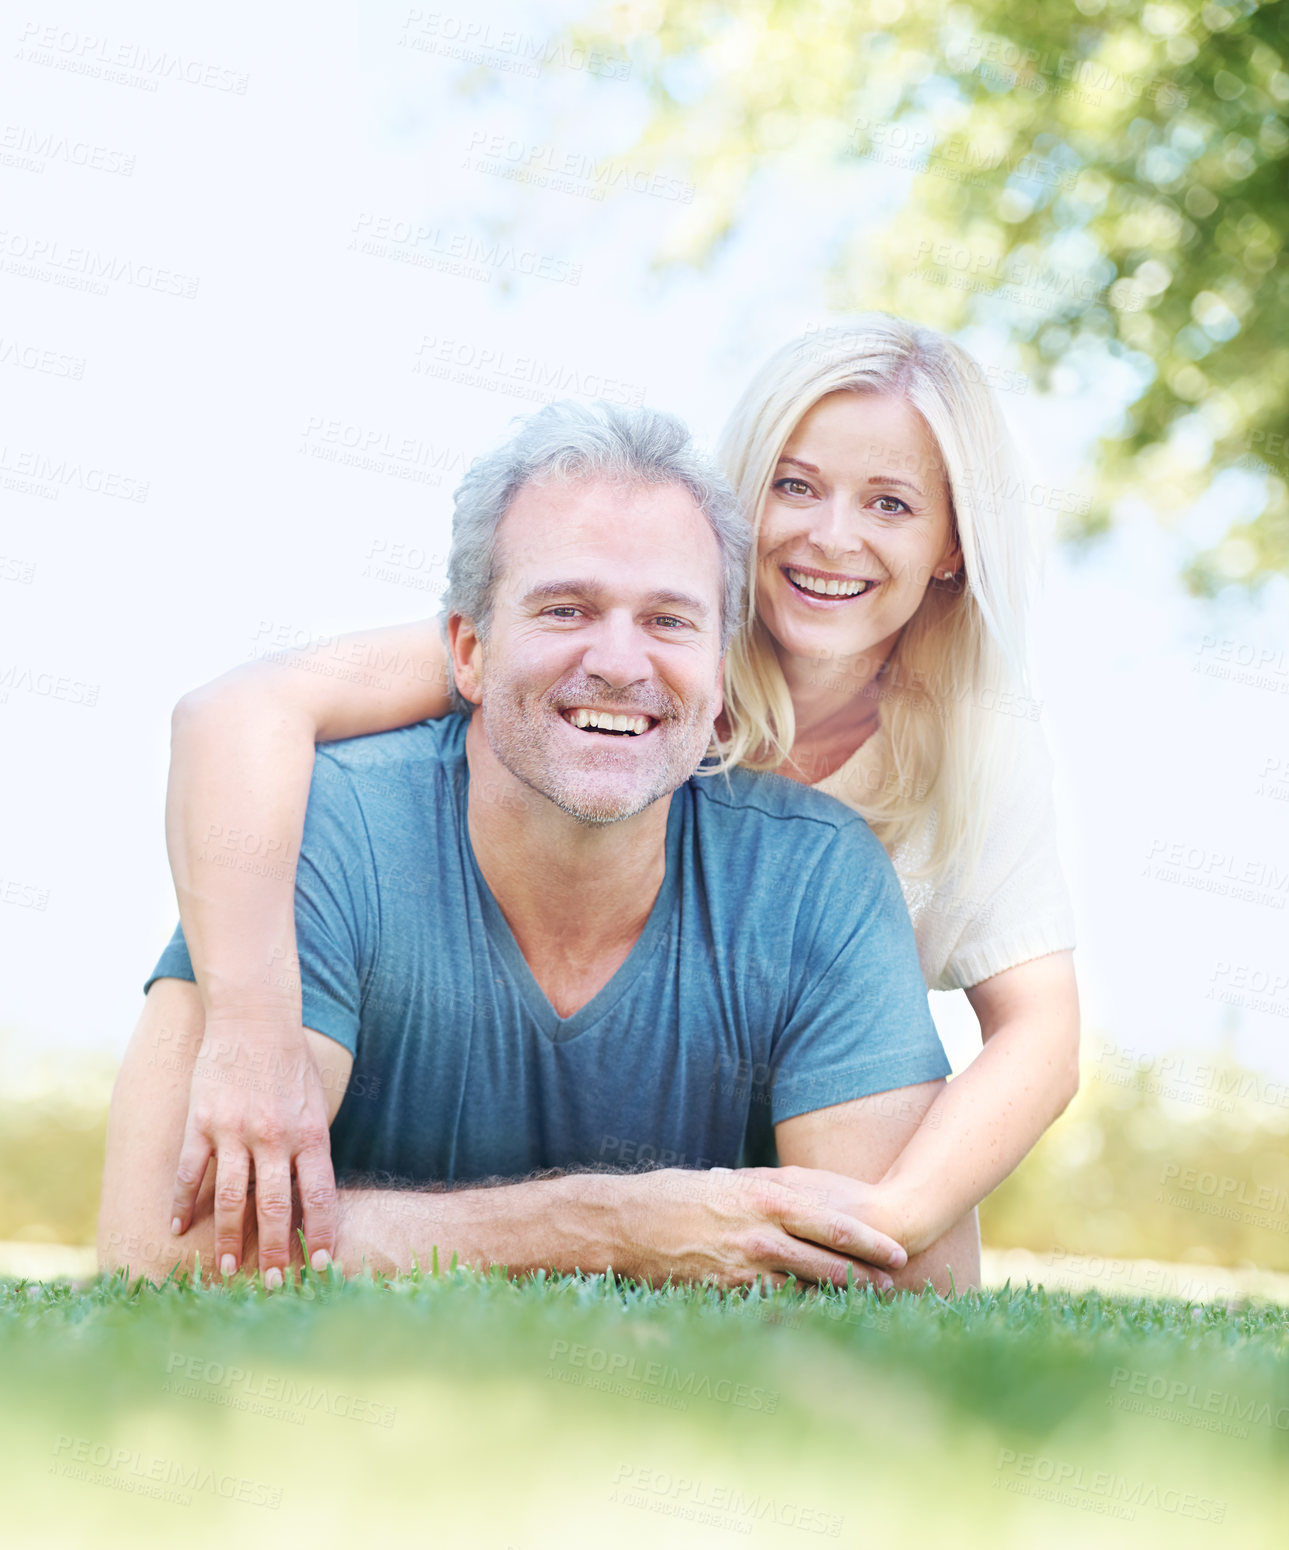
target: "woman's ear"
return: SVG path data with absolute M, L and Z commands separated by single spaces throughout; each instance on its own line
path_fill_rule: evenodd
M 960 546 L 954 543 L 940 558 L 933 571 L 932 579 L 943 582 L 952 580 L 961 573 L 963 566 L 963 558 Z
M 463 615 L 451 614 L 448 621 L 447 630 L 450 664 L 458 691 L 467 702 L 476 705 L 481 704 L 482 643 L 475 629 L 474 621 Z

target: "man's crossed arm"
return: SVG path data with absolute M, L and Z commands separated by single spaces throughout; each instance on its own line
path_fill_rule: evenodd
M 978 1282 L 978 1243 L 973 1212 L 912 1260 L 880 1227 L 884 1212 L 876 1185 L 944 1083 L 931 1082 L 799 1116 L 775 1128 L 782 1168 L 703 1172 L 669 1169 L 640 1174 L 582 1173 L 480 1189 L 342 1189 L 335 1258 L 346 1271 L 399 1272 L 430 1263 L 431 1253 L 481 1267 L 504 1264 L 514 1273 L 538 1269 L 616 1273 L 642 1280 L 708 1281 L 727 1286 L 787 1281 L 846 1283 L 847 1275 L 920 1291 L 928 1279 L 942 1293 Z M 162 1280 L 173 1268 L 192 1270 L 199 1254 L 204 1274 L 258 1266 L 256 1238 L 241 1242 L 239 1200 L 220 1207 L 213 1197 L 215 1168 L 206 1170 L 188 1232 L 171 1234 L 172 1186 L 204 1024 L 198 988 L 185 980 L 161 979 L 153 984 L 119 1073 L 111 1105 L 99 1229 L 99 1264 Z M 331 1038 L 306 1029 L 334 1121 L 352 1069 L 352 1055 Z M 272 1180 L 270 1201 L 257 1186 L 259 1216 L 292 1218 L 299 1210 L 288 1185 Z M 291 1232 L 291 1264 L 300 1263 L 299 1239 Z M 277 1263 L 265 1271 L 271 1285 L 281 1273 Z

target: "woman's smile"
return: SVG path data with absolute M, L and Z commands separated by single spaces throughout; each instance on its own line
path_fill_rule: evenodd
M 792 591 L 812 604 L 834 604 L 849 602 L 868 594 L 879 584 L 876 580 L 820 570 L 803 566 L 785 565 L 780 568 Z

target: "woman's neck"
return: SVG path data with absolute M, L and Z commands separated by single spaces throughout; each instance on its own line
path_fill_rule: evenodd
M 811 785 L 839 769 L 878 728 L 880 703 L 876 680 L 894 642 L 882 642 L 872 653 L 849 659 L 820 660 L 797 657 L 775 647 L 795 712 L 795 733 L 791 759 L 779 767 L 778 773 Z

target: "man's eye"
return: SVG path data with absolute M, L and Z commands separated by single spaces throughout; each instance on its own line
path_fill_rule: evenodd
M 807 495 L 811 493 L 809 485 L 801 479 L 789 477 L 776 482 L 775 488 L 782 490 L 791 495 Z
M 664 616 L 656 616 L 655 622 L 668 627 L 684 628 L 686 622 L 674 616 Z
M 549 616 L 565 618 L 576 616 L 580 611 L 573 605 L 559 605 L 546 611 Z

